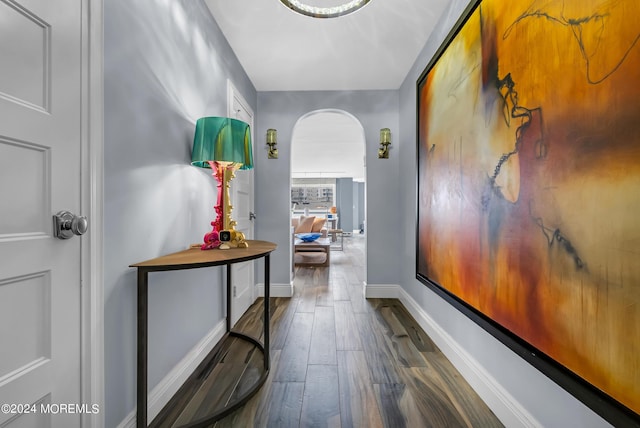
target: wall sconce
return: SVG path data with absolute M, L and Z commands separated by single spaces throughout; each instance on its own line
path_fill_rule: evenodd
M 266 137 L 266 143 L 269 147 L 268 152 L 268 159 L 278 159 L 278 151 L 276 147 L 277 143 L 277 129 L 268 129 Z
M 389 146 L 391 143 L 391 133 L 389 128 L 381 128 L 380 131 L 380 147 L 378 151 L 378 158 L 383 159 L 389 159 Z

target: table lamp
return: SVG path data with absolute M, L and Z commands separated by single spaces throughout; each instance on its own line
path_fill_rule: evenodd
M 210 223 L 214 229 L 205 235 L 201 249 L 223 248 L 248 246 L 242 233 L 235 231 L 236 222 L 231 218 L 232 205 L 230 199 L 229 184 L 238 169 L 253 169 L 252 150 L 250 128 L 248 124 L 240 120 L 223 117 L 204 117 L 197 120 L 192 153 L 192 165 L 213 170 L 213 176 L 216 180 L 218 192 L 217 203 L 215 207 L 216 219 Z

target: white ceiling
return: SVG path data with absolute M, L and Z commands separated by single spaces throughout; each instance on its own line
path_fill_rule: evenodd
M 204 0 L 212 14 L 252 82 L 258 91 L 287 91 L 362 90 L 399 89 L 447 4 L 447 0 L 371 0 L 369 4 L 352 14 L 336 18 L 320 19 L 299 15 L 283 5 L 279 0 Z M 335 112 L 324 112 L 307 116 L 299 122 L 292 135 L 292 177 L 352 177 L 356 180 L 364 179 L 364 143 L 361 125 L 351 116 Z M 337 0 L 305 0 L 309 4 L 316 6 L 334 6 Z
M 251 80 L 258 91 L 331 90 L 359 90 L 398 89 L 402 83 L 447 4 L 447 0 L 371 0 L 369 4 L 352 14 L 336 18 L 320 19 L 299 15 L 283 5 L 279 0 L 205 0 L 212 14 Z M 323 5 L 322 0 L 306 0 L 311 5 Z

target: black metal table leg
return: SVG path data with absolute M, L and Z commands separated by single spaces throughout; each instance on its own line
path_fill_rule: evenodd
M 138 428 L 147 428 L 147 364 L 148 342 L 148 271 L 138 267 L 137 312 L 137 394 L 137 417 L 136 419 Z
M 264 310 L 264 339 L 263 343 L 264 349 L 264 367 L 267 372 L 270 367 L 270 256 L 268 253 L 264 258 L 264 274 L 265 276 L 264 281 L 265 285 Z
M 232 264 L 227 264 L 227 274 L 226 287 L 227 291 L 226 302 L 226 318 L 227 316 L 226 325 L 226 330 L 228 334 L 232 329 L 231 321 L 231 315 L 232 301 L 231 303 L 232 295 L 231 293 L 232 289 L 232 274 L 231 272 L 232 268 Z
M 250 342 L 264 355 L 264 371 L 252 386 L 223 409 L 198 420 L 187 423 L 184 427 L 205 427 L 231 413 L 244 404 L 257 392 L 267 379 L 269 373 L 270 361 L 270 253 L 276 249 L 276 245 L 266 241 L 250 241 L 257 246 L 235 252 L 202 252 L 191 249 L 159 257 L 143 262 L 130 265 L 137 268 L 137 388 L 136 394 L 137 404 L 137 413 L 136 424 L 137 428 L 147 428 L 148 410 L 148 288 L 149 272 L 180 270 L 227 265 L 226 291 L 226 333 L 223 338 L 231 336 Z M 264 275 L 265 289 L 264 312 L 264 339 L 262 343 L 256 338 L 232 330 L 232 298 L 233 294 L 232 277 L 232 264 L 256 259 L 265 258 Z

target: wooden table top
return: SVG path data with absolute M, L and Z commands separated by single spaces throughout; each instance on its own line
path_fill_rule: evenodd
M 277 245 L 273 242 L 254 240 L 247 240 L 248 248 L 233 248 L 225 250 L 216 249 L 208 250 L 202 250 L 198 247 L 185 250 L 130 265 L 130 267 L 143 268 L 150 271 L 157 270 L 168 270 L 187 269 L 201 267 L 217 266 L 226 264 L 252 260 L 262 257 L 276 249 Z

